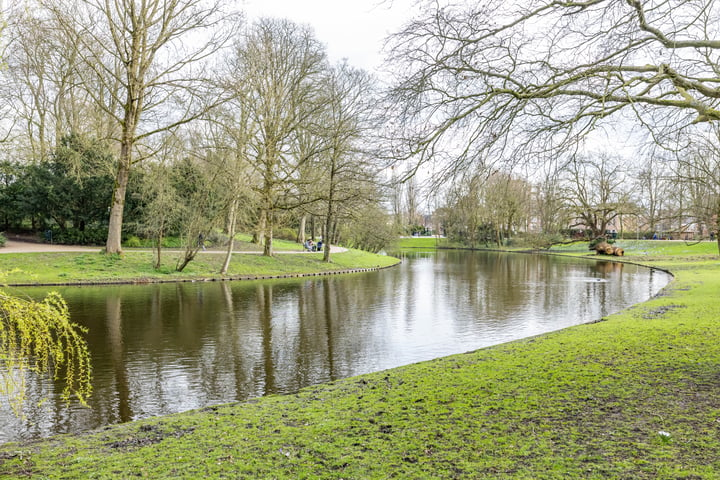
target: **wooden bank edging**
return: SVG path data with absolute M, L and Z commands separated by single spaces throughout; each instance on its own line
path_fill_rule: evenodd
M 22 283 L 10 283 L 5 286 L 12 287 L 49 287 L 72 286 L 102 286 L 125 285 L 161 284 L 172 283 L 190 283 L 258 280 L 301 278 L 347 274 L 370 272 L 378 271 L 394 267 L 400 264 L 401 260 L 392 265 L 327 271 L 323 272 L 300 273 L 269 275 L 234 275 L 211 277 L 161 278 L 146 277 L 117 280 L 79 281 L 72 282 Z

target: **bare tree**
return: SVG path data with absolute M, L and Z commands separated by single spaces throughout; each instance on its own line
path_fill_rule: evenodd
M 321 154 L 326 147 L 322 131 L 323 127 L 319 125 L 320 122 L 315 121 L 308 124 L 303 130 L 298 132 L 295 147 L 297 157 L 306 159 L 298 169 L 296 177 L 293 182 L 297 198 L 297 206 L 293 211 L 300 216 L 297 239 L 298 243 L 305 244 L 305 236 L 308 220 L 310 218 L 311 233 L 311 239 L 315 241 L 315 218 L 321 216 L 323 212 L 323 206 L 318 200 L 323 197 L 323 181 L 324 173 L 322 167 Z
M 178 202 L 181 213 L 180 232 L 184 250 L 176 263 L 176 270 L 181 271 L 195 258 L 200 250 L 205 250 L 205 244 L 211 232 L 223 222 L 228 202 L 233 200 L 219 180 L 227 172 L 224 168 L 226 151 L 215 148 L 202 148 L 206 141 L 202 129 L 190 133 L 186 146 L 186 154 L 173 165 L 176 188 L 179 194 Z
M 405 177 L 405 175 L 399 172 L 397 166 L 391 166 L 390 191 L 390 197 L 392 216 L 395 227 L 396 230 L 401 231 L 404 225 L 403 214 L 404 207 L 403 206 L 403 194 L 404 185 L 401 179 Z
M 441 218 L 447 236 L 452 239 L 462 241 L 474 249 L 481 240 L 487 245 L 492 233 L 485 228 L 482 212 L 483 206 L 483 186 L 486 179 L 486 174 L 475 173 L 466 176 L 453 183 L 446 194 L 445 207 L 441 208 L 437 213 Z
M 678 179 L 690 187 L 694 218 L 702 224 L 707 225 L 708 229 L 713 232 L 718 242 L 718 249 L 720 253 L 720 145 L 720 127 L 713 123 L 703 134 L 690 137 L 688 148 L 678 153 L 678 167 L 677 171 Z
M 342 237 L 345 244 L 367 251 L 378 252 L 397 240 L 397 233 L 394 227 L 392 219 L 385 206 L 380 202 L 369 202 L 353 206 L 352 211 L 353 215 L 345 219 L 341 224 L 339 233 Z M 382 198 L 382 192 L 375 191 L 375 198 Z
M 531 208 L 531 186 L 524 180 L 503 172 L 493 172 L 485 181 L 483 185 L 483 203 L 482 216 L 487 224 L 493 227 L 496 243 L 501 246 L 504 240 L 511 237 L 513 233 L 521 230 L 526 231 Z
M 252 208 L 256 202 L 252 194 L 253 186 L 257 185 L 257 178 L 253 177 L 250 162 L 250 142 L 256 133 L 256 125 L 251 121 L 249 110 L 245 108 L 243 103 L 246 99 L 242 82 L 232 82 L 226 86 L 232 93 L 232 99 L 212 115 L 204 136 L 209 144 L 208 148 L 212 149 L 217 153 L 211 157 L 213 161 L 209 167 L 220 172 L 216 179 L 219 194 L 225 196 L 225 202 L 227 206 L 225 228 L 228 238 L 225 259 L 219 273 L 227 274 L 233 253 L 237 225 L 244 218 L 243 224 L 248 224 L 246 212 Z
M 558 176 L 560 172 L 560 166 L 555 161 L 547 161 L 545 164 L 546 168 L 541 174 L 540 180 L 538 181 L 534 190 L 535 210 L 539 228 L 542 233 L 548 235 L 555 235 L 567 228 L 569 221 L 567 217 L 567 209 L 562 199 L 562 190 Z
M 613 220 L 622 214 L 630 212 L 629 191 L 631 187 L 622 169 L 622 164 L 619 158 L 604 154 L 591 157 L 574 158 L 567 166 L 564 176 L 564 203 L 569 206 L 576 219 L 574 226 L 582 226 L 590 230 L 593 237 L 605 235 L 606 231 Z
M 717 67 L 720 51 L 720 3 L 713 0 L 669 0 L 654 2 L 635 0 L 488 0 L 458 4 L 435 0 L 419 2 L 419 16 L 391 38 L 389 64 L 396 78 L 392 94 L 397 103 L 395 114 L 403 121 L 396 122 L 393 149 L 401 149 L 407 157 L 415 156 L 420 163 L 447 159 L 447 174 L 458 173 L 468 164 L 517 161 L 519 151 L 540 152 L 574 146 L 585 135 L 609 119 L 627 118 L 657 136 L 696 124 L 720 120 L 720 92 Z
M 206 90 L 199 87 L 203 76 L 200 70 L 191 70 L 223 46 L 233 33 L 232 22 L 226 23 L 219 1 L 187 0 L 66 0 L 46 2 L 47 7 L 62 23 L 65 34 L 78 39 L 76 51 L 91 74 L 87 79 L 87 87 L 98 86 L 102 88 L 87 90 L 93 100 L 117 125 L 118 156 L 115 187 L 112 198 L 106 252 L 121 253 L 121 238 L 125 195 L 132 166 L 144 157 L 135 155 L 138 144 L 155 134 L 189 122 L 207 111 L 214 103 Z
M 645 217 L 644 228 L 653 233 L 658 229 L 658 225 L 667 218 L 667 209 L 673 188 L 670 167 L 673 162 L 667 159 L 650 154 L 637 171 L 635 180 L 637 187 L 635 194 L 635 200 Z
M 321 155 L 324 161 L 321 167 L 326 174 L 322 182 L 326 207 L 323 239 L 325 244 L 324 261 L 329 262 L 331 254 L 330 244 L 334 241 L 336 225 L 342 204 L 363 196 L 362 193 L 368 191 L 362 184 L 374 182 L 376 169 L 371 165 L 370 158 L 361 148 L 363 137 L 374 125 L 372 79 L 365 71 L 354 69 L 345 63 L 341 63 L 330 70 L 325 82 L 326 105 L 320 118 L 327 147 Z
M 7 68 L 4 72 L 3 94 L 13 105 L 11 136 L 15 139 L 15 145 L 22 157 L 37 161 L 46 160 L 51 151 L 58 145 L 62 137 L 70 133 L 81 133 L 94 137 L 101 137 L 99 133 L 107 122 L 94 115 L 85 89 L 81 88 L 80 70 L 82 66 L 76 53 L 74 39 L 63 34 L 57 19 L 47 15 L 36 2 L 32 2 L 29 9 L 26 5 L 17 5 L 8 12 L 9 49 L 5 59 Z
M 301 165 L 308 158 L 299 158 L 293 154 L 298 132 L 302 130 L 311 117 L 322 107 L 320 81 L 326 68 L 325 50 L 308 27 L 298 25 L 286 20 L 266 19 L 257 20 L 237 46 L 235 58 L 235 77 L 237 82 L 244 82 L 248 92 L 243 107 L 248 109 L 251 121 L 256 124 L 257 133 L 251 141 L 251 162 L 261 180 L 258 190 L 261 206 L 260 229 L 264 238 L 264 255 L 272 256 L 273 229 L 277 213 L 284 205 L 288 188 Z
M 50 29 L 45 27 L 38 18 L 34 18 L 29 14 L 24 12 L 13 17 L 10 26 L 11 47 L 5 60 L 7 64 L 7 78 L 5 85 L 11 96 L 16 109 L 15 119 L 22 119 L 22 137 L 25 141 L 30 158 L 36 160 L 46 160 L 52 145 L 48 138 L 48 125 L 51 112 L 52 97 L 58 93 L 52 91 L 49 69 L 51 64 L 52 49 L 47 47 L 52 43 L 48 39 L 50 35 Z
M 421 194 L 417 179 L 413 176 L 405 182 L 405 192 L 407 216 L 407 223 L 412 227 L 419 226 L 422 222 L 422 218 L 419 209 L 419 200 Z
M 153 264 L 154 269 L 160 269 L 162 264 L 162 247 L 164 238 L 167 233 L 178 229 L 182 214 L 182 208 L 178 192 L 172 178 L 172 172 L 171 165 L 177 160 L 181 150 L 179 143 L 174 136 L 167 136 L 153 161 L 145 165 L 142 185 L 140 190 L 144 200 L 142 232 L 155 240 L 155 256 Z
M 509 173 L 498 171 L 479 171 L 470 173 L 456 180 L 453 186 L 447 190 L 445 207 L 438 212 L 442 215 L 445 229 L 449 236 L 461 241 L 474 248 L 481 242 L 488 246 L 492 240 L 500 247 L 505 240 L 520 231 L 526 231 L 532 210 L 532 186 L 526 181 Z

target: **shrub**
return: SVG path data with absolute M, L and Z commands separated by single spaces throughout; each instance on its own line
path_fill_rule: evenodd
M 0 233 L 0 247 L 4 246 L 7 240 L 3 233 Z
M 521 248 L 525 247 L 535 249 L 548 249 L 555 244 L 563 243 L 564 237 L 558 233 L 554 234 L 550 233 L 523 233 L 507 241 L 507 246 L 512 247 Z
M 285 227 L 279 228 L 274 232 L 274 237 L 279 239 L 284 240 L 295 242 L 297 239 L 297 231 L 292 228 Z
M 138 247 L 143 248 L 156 248 L 156 243 L 157 239 L 154 237 L 147 238 L 130 235 L 123 241 L 123 245 L 130 248 L 134 248 Z M 170 236 L 162 238 L 162 248 L 179 248 L 183 246 L 181 239 L 176 236 Z
M 52 227 L 51 236 L 46 234 L 46 240 L 50 239 L 53 243 L 73 245 L 101 245 L 105 243 L 107 238 L 107 227 L 102 225 L 94 225 L 90 226 L 86 226 L 84 230 L 80 230 L 76 228 L 69 228 L 62 230 L 56 227 Z
M 137 248 L 142 246 L 142 243 L 140 239 L 136 236 L 131 236 L 124 242 L 124 246 L 130 248 Z
M 183 247 L 183 242 L 181 238 L 177 236 L 169 236 L 163 237 L 162 244 L 162 248 L 179 248 Z M 152 239 L 151 246 L 155 246 L 155 240 Z
M 219 246 L 226 246 L 229 242 L 229 237 L 222 232 L 218 231 L 213 231 L 208 234 L 207 239 L 206 245 Z

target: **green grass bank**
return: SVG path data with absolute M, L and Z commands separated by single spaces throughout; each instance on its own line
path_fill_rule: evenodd
M 219 250 L 202 252 L 180 273 L 175 268 L 178 258 L 183 253 L 176 250 L 163 250 L 161 268 L 153 269 L 153 251 L 145 249 L 126 249 L 122 255 L 104 255 L 101 251 L 75 252 L 9 253 L 0 253 L 0 284 L 13 285 L 40 285 L 162 282 L 231 279 L 246 279 L 337 273 L 350 270 L 384 268 L 394 265 L 399 261 L 392 257 L 372 254 L 351 249 L 344 252 L 332 253 L 330 263 L 323 262 L 321 253 L 302 252 L 302 246 L 288 242 L 280 242 L 280 252 L 273 257 L 267 257 L 254 253 L 234 253 L 227 275 L 218 275 L 226 255 Z
M 398 248 L 405 249 L 425 249 L 448 248 L 461 248 L 461 244 L 456 244 L 443 237 L 431 236 L 426 236 L 424 237 L 402 237 L 397 240 L 396 244 Z
M 654 299 L 594 323 L 463 354 L 304 389 L 295 395 L 271 397 L 121 425 L 81 435 L 61 436 L 30 444 L 6 444 L 0 448 L 0 474 L 13 478 L 118 478 L 407 479 L 508 479 L 720 479 L 720 263 L 715 244 L 691 246 L 664 242 L 625 244 L 625 260 L 671 270 L 676 280 Z M 556 251 L 573 255 L 587 254 L 586 245 L 570 245 Z

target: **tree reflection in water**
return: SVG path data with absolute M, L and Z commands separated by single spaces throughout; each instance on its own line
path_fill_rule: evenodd
M 310 385 L 462 352 L 594 320 L 652 296 L 669 281 L 667 274 L 629 265 L 548 256 L 450 251 L 433 254 L 406 255 L 401 266 L 379 272 L 306 279 L 224 283 L 210 282 L 133 286 L 65 288 L 60 291 L 69 303 L 72 320 L 89 328 L 88 341 L 93 360 L 94 391 L 89 409 L 74 405 L 68 408 L 60 404 L 58 387 L 40 378 L 30 379 L 29 415 L 24 421 L 0 411 L 0 441 L 27 439 L 63 432 L 80 431 L 108 424 L 277 393 L 289 393 Z M 49 394 L 52 400 L 36 406 L 32 395 Z M 45 292 L 33 288 L 27 291 L 36 298 Z

